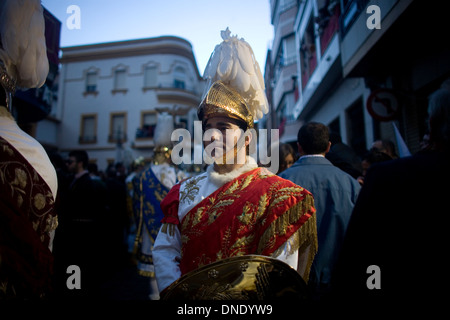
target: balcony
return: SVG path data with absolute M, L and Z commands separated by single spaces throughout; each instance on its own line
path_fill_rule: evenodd
M 339 5 L 336 5 L 332 11 L 327 11 L 320 13 L 319 11 L 319 16 L 315 22 L 319 24 L 320 44 L 320 52 L 323 54 L 328 47 L 333 37 L 339 29 L 340 9 Z
M 115 134 L 109 134 L 108 137 L 108 142 L 111 143 L 118 143 L 118 142 L 122 143 L 127 141 L 127 135 L 125 134 L 119 134 L 121 135 Z
M 81 144 L 93 144 L 97 143 L 97 139 L 96 135 L 91 136 L 85 135 L 81 136 L 79 136 L 78 143 Z
M 300 115 L 300 118 L 307 114 L 322 97 L 327 95 L 328 90 L 333 87 L 340 78 L 342 78 L 342 67 L 340 62 L 339 38 L 337 33 L 336 33 L 323 53 L 319 60 L 315 60 L 314 64 L 310 65 L 310 69 L 304 70 L 302 64 L 302 93 L 297 101 L 293 111 L 294 117 L 296 120 Z
M 144 139 L 153 139 L 155 127 L 156 127 L 156 124 L 152 125 L 144 125 L 140 128 L 137 128 L 135 138 L 143 140 Z
M 344 78 L 349 76 L 356 77 L 368 74 L 360 68 L 362 60 L 374 49 L 379 41 L 387 32 L 394 23 L 410 5 L 414 1 L 410 0 L 395 1 L 389 0 L 370 1 L 364 0 L 351 0 L 347 5 L 340 19 L 341 49 L 341 58 Z M 380 13 L 381 29 L 369 29 L 367 26 L 367 20 L 371 15 L 366 13 L 366 8 L 373 3 L 380 8 Z M 386 51 L 386 46 L 383 46 L 383 51 Z M 366 63 L 370 68 L 370 63 Z
M 154 141 L 153 140 L 156 124 L 151 124 L 153 125 L 144 125 L 141 127 L 136 129 L 135 138 L 134 140 L 131 144 L 132 148 L 137 149 L 153 149 L 154 145 Z
M 164 82 L 160 83 L 156 86 L 152 87 L 146 86 L 142 88 L 143 92 L 150 91 L 154 91 L 158 98 L 158 103 L 163 104 L 180 104 L 196 106 L 200 103 L 201 93 L 198 93 L 195 87 L 189 84 L 184 81 L 176 80 L 176 79 L 171 82 Z

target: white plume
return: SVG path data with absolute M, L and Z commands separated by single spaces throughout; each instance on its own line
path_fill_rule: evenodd
M 43 9 L 39 0 L 2 0 L 0 6 L 0 37 L 1 41 L 0 54 L 0 60 L 2 60 L 9 76 L 16 79 L 18 87 L 27 88 L 39 87 L 43 85 L 48 74 L 49 68 L 46 49 L 45 30 L 45 23 L 43 13 Z
M 221 31 L 222 43 L 216 46 L 211 56 L 205 69 L 204 76 L 207 82 L 204 96 L 214 82 L 220 80 L 229 85 L 239 92 L 245 100 L 255 120 L 261 119 L 263 115 L 269 111 L 267 98 L 264 91 L 265 87 L 263 77 L 261 73 L 259 65 L 255 58 L 252 48 L 243 38 L 239 39 L 236 35 L 232 36 L 230 30 L 228 29 Z
M 154 131 L 154 141 L 155 147 L 163 146 L 170 148 L 172 146 L 171 135 L 174 129 L 174 124 L 172 115 L 171 115 L 166 112 L 161 112 L 163 113 L 158 114 L 157 121 Z

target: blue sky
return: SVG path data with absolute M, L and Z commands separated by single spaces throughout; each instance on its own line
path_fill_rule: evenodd
M 199 71 L 202 75 L 209 58 L 215 46 L 221 42 L 220 31 L 229 27 L 232 34 L 243 38 L 251 45 L 263 74 L 267 51 L 273 40 L 273 27 L 270 22 L 270 4 L 268 0 L 122 0 L 41 0 L 42 5 L 61 21 L 61 47 L 134 39 L 171 35 L 182 37 L 192 44 Z M 69 29 L 67 21 L 73 13 L 67 13 L 67 9 L 71 4 L 80 7 L 80 29 Z

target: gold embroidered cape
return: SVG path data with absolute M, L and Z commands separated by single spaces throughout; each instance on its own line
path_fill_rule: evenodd
M 180 184 L 176 185 L 161 203 L 164 214 L 162 231 L 167 233 L 176 225 L 180 230 L 182 242 L 180 269 L 183 275 L 200 267 L 225 258 L 250 254 L 255 254 L 269 256 L 278 256 L 278 251 L 285 242 L 293 236 L 294 242 L 290 248 L 291 254 L 297 250 L 301 251 L 310 246 L 307 270 L 309 270 L 317 250 L 317 239 L 315 210 L 312 196 L 308 191 L 289 181 L 272 174 L 263 168 L 256 168 L 227 183 L 200 202 L 188 212 L 181 222 L 178 219 L 178 204 L 180 192 Z M 307 271 L 305 277 L 307 281 L 309 271 Z

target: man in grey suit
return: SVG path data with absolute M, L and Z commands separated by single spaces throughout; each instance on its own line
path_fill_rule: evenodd
M 360 186 L 356 179 L 335 166 L 325 158 L 325 154 L 330 150 L 329 131 L 328 127 L 323 124 L 315 122 L 311 122 L 302 126 L 298 133 L 297 145 L 300 157 L 291 167 L 280 174 L 280 176 L 297 184 L 311 192 L 314 197 L 317 219 L 318 250 L 311 269 L 308 285 L 317 299 L 321 298 L 330 291 L 332 271 L 340 250 L 351 214 L 360 190 Z

